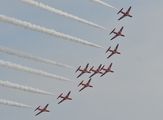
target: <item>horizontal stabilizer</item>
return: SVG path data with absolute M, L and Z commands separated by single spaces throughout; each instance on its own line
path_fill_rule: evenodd
M 78 86 L 80 86 L 83 82 L 82 80 Z
M 59 95 L 57 99 L 61 97 L 63 93 Z
M 118 15 L 121 11 L 122 13 L 123 8 L 117 13 Z
M 115 31 L 115 27 L 110 33 L 111 34 Z
M 40 106 L 38 106 L 34 111 L 38 110 Z
M 77 70 L 74 72 L 77 72 L 81 67 L 80 65 Z
M 107 53 L 111 48 L 111 46 L 110 46 L 105 53 Z

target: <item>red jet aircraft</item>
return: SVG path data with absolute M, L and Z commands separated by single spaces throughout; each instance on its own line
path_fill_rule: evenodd
M 36 116 L 43 112 L 49 112 L 51 111 L 47 109 L 47 108 L 49 104 L 48 104 L 43 108 L 42 109 L 39 105 L 34 111 L 39 110 L 41 111 L 34 116 Z
M 83 85 L 83 86 L 79 91 L 79 92 L 87 87 L 92 87 L 94 86 L 90 85 L 91 79 L 91 77 L 87 83 L 84 83 L 83 81 L 77 86 Z
M 131 5 L 126 12 L 122 11 L 123 9 L 123 8 L 116 14 L 122 13 L 124 15 L 117 20 L 120 20 L 125 17 L 128 16 L 128 17 L 132 17 L 129 13 L 131 9 Z
M 89 70 L 95 72 L 88 78 L 90 78 L 96 74 L 98 73 L 102 74 L 101 69 L 101 65 L 102 65 L 101 63 L 97 69 L 93 69 L 94 67 L 94 66 Z
M 70 90 L 69 93 L 65 96 L 62 95 L 63 93 L 59 95 L 57 99 L 60 98 L 64 98 L 57 104 L 59 104 L 65 100 L 71 100 L 73 99 L 69 97 L 69 96 L 71 92 Z
M 107 54 L 108 51 L 113 52 L 106 58 L 108 59 L 109 58 L 114 54 L 119 54 L 121 53 L 117 51 L 119 45 L 118 43 L 114 50 L 109 49 L 112 47 L 110 46 L 106 52 Z
M 114 33 L 116 35 L 112 38 L 110 39 L 112 40 L 117 37 L 119 36 L 123 36 L 124 38 L 125 35 L 121 33 L 124 27 L 122 25 L 122 28 L 117 32 L 116 33 L 115 28 L 112 30 L 110 34 Z
M 107 73 L 108 72 L 112 72 L 113 73 L 115 71 L 111 70 L 112 64 L 112 62 L 108 68 L 104 68 L 104 65 L 101 69 L 101 70 L 105 70 L 105 72 L 99 77 L 101 77 Z
M 81 76 L 82 74 L 86 73 L 90 73 L 90 69 L 89 71 L 87 70 L 89 65 L 89 62 L 83 70 L 80 65 L 77 70 L 74 72 L 81 71 L 81 74 L 78 75 L 77 78 Z

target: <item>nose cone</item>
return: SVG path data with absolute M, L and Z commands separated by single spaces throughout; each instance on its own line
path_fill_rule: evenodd
M 124 33 L 123 35 L 122 33 L 121 36 L 125 37 Z
M 101 74 L 103 74 L 103 72 L 98 72 Z
M 93 87 L 91 84 L 90 87 Z

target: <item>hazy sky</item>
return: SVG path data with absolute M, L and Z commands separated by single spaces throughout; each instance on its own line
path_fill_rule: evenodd
M 0 99 L 4 99 L 21 103 L 35 107 L 33 108 L 20 108 L 3 105 L 0 105 L 1 119 L 6 120 L 14 119 L 15 120 L 43 120 L 48 119 L 67 120 L 97 120 L 101 119 L 106 120 L 155 120 L 153 119 L 161 120 L 163 117 L 162 110 L 163 112 L 163 84 L 162 77 L 163 59 L 162 55 L 163 47 L 162 35 L 163 29 L 163 14 L 162 16 L 163 8 L 163 0 L 137 0 L 133 2 L 133 0 L 126 0 L 122 1 L 114 0 L 102 0 L 120 10 L 123 6 L 125 11 L 132 5 L 131 13 L 133 18 L 126 17 L 120 21 L 117 21 L 121 14 L 117 15 L 117 10 L 102 5 L 88 0 L 36 0 L 38 1 L 55 8 L 87 20 L 93 22 L 109 29 L 108 31 L 93 27 L 76 21 L 24 3 L 19 0 L 1 0 L 0 9 L 0 15 L 11 17 L 34 24 L 66 34 L 86 40 L 104 47 L 105 49 L 96 48 L 88 46 L 82 44 L 59 38 L 6 23 L 0 21 L 0 32 L 1 34 L 0 45 L 37 56 L 49 59 L 75 67 L 75 69 L 64 68 L 35 61 L 15 56 L 0 52 L 0 60 L 7 61 L 29 67 L 44 71 L 76 81 L 76 83 L 72 82 L 67 82 L 19 71 L 0 66 L 0 80 L 6 81 L 47 91 L 56 94 L 56 96 L 51 96 L 36 94 L 0 86 Z M 87 88 L 80 92 L 78 92 L 81 87 L 76 86 L 83 80 L 87 81 L 90 74 L 85 74 L 77 79 L 76 77 L 80 72 L 75 73 L 76 68 L 79 66 L 85 67 L 86 63 L 90 63 L 90 67 L 93 66 L 97 67 L 102 64 L 108 67 L 112 62 L 113 64 L 112 68 L 115 73 L 109 73 L 101 78 L 100 75 L 93 76 L 91 83 L 94 88 Z M 121 54 L 112 56 L 110 59 L 106 59 L 109 53 L 105 53 L 106 49 L 111 45 L 113 49 L 118 43 Z M 43 113 L 36 117 L 34 110 L 37 104 L 43 107 L 49 102 L 50 113 Z M 113 35 L 109 35 L 112 29 L 119 30 L 123 25 L 125 37 L 119 37 L 110 42 L 110 40 Z M 70 97 L 72 97 L 72 101 L 66 101 L 61 104 L 57 104 L 60 100 L 56 99 L 60 93 L 68 94 L 68 91 L 72 91 Z

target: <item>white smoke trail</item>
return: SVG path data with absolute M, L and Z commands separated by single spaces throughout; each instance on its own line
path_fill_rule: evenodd
M 33 56 L 29 54 L 14 50 L 6 47 L 0 46 L 0 51 L 3 52 L 8 53 L 6 54 L 16 55 L 20 57 L 22 57 L 34 60 L 41 62 L 45 62 L 44 63 L 56 65 L 62 67 L 69 68 L 73 68 L 73 67 L 59 63 L 57 63 L 57 62 L 42 58 L 35 56 Z
M 2 104 L 12 106 L 26 108 L 34 108 L 32 106 L 26 105 L 19 103 L 7 100 L 3 99 L 0 99 L 0 104 Z
M 106 6 L 114 9 L 116 10 L 118 9 L 114 7 L 100 0 L 91 0 L 91 1 L 99 3 Z
M 71 36 L 55 31 L 52 29 L 46 29 L 46 28 L 35 25 L 28 22 L 23 21 L 15 19 L 16 18 L 11 18 L 4 15 L 0 15 L 0 21 L 1 21 L 15 25 L 23 27 L 27 29 L 28 29 L 44 33 L 50 35 L 62 38 L 76 42 L 86 45 L 87 45 L 98 48 L 103 48 L 103 47 L 92 43 L 87 41 L 83 40 L 82 39 Z
M 47 10 L 54 13 L 61 15 L 68 18 L 73 19 L 80 22 L 84 23 L 88 25 L 92 25 L 91 26 L 106 30 L 109 30 L 106 28 L 101 26 L 86 20 L 73 15 L 67 13 L 60 10 L 58 10 L 49 6 L 45 5 L 41 3 L 35 2 L 37 1 L 29 0 L 19 0 L 30 5 L 32 5 L 38 7 L 42 9 Z
M 6 67 L 18 70 L 23 71 L 30 73 L 36 74 L 37 75 L 41 75 L 46 77 L 53 78 L 59 80 L 73 82 L 75 81 L 69 79 L 54 75 L 55 74 L 52 74 L 39 70 L 31 68 L 24 66 L 23 66 L 16 64 L 1 60 L 0 61 L 0 66 Z
M 9 81 L 1 81 L 0 79 L 0 85 L 5 87 L 14 88 L 12 89 L 17 89 L 30 92 L 35 93 L 47 95 L 53 95 L 55 94 L 51 93 L 45 91 L 39 90 L 40 89 L 30 87 L 17 84 L 8 82 Z

